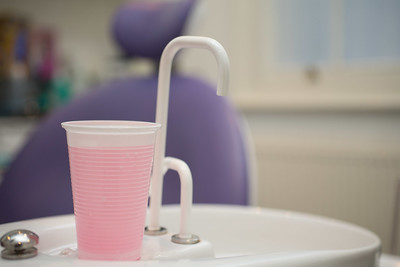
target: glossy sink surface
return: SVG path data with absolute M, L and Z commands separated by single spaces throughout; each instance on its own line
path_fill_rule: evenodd
M 198 259 L 174 259 L 168 260 L 162 259 L 144 260 L 136 262 L 105 262 L 81 260 L 77 259 L 73 252 L 68 255 L 68 249 L 76 249 L 75 225 L 73 215 L 69 215 L 38 219 L 0 225 L 0 234 L 19 228 L 25 228 L 36 232 L 40 237 L 38 248 L 40 253 L 37 257 L 19 261 L 0 260 L 0 266 L 189 266 L 324 266 L 359 267 L 376 266 L 379 258 L 380 242 L 377 236 L 371 232 L 360 227 L 346 223 L 321 217 L 285 211 L 267 209 L 220 205 L 194 205 L 192 213 L 192 226 L 193 232 L 212 244 L 215 256 Z M 179 206 L 164 206 L 161 213 L 161 222 L 163 226 L 167 227 L 170 234 L 177 233 L 179 228 Z M 149 237 L 145 237 L 144 246 L 148 245 Z

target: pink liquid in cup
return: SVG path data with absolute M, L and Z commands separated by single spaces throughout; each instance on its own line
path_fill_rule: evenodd
M 140 259 L 141 250 L 147 205 L 149 185 L 154 152 L 154 145 L 140 145 L 142 146 L 119 147 L 91 147 L 87 148 L 68 146 L 71 176 L 78 247 L 78 257 L 82 259 L 111 260 L 136 260 Z

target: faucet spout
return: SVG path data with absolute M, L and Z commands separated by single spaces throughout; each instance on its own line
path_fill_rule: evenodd
M 162 54 L 159 69 L 158 86 L 157 99 L 156 122 L 161 124 L 161 127 L 157 134 L 154 161 L 153 173 L 151 181 L 151 196 L 149 210 L 150 208 L 148 229 L 152 231 L 160 230 L 159 217 L 162 199 L 163 173 L 163 160 L 165 156 L 166 139 L 168 112 L 170 81 L 172 62 L 177 52 L 184 48 L 197 48 L 206 49 L 212 53 L 215 57 L 218 65 L 218 76 L 217 95 L 226 95 L 228 90 L 229 82 L 229 59 L 225 50 L 221 44 L 215 40 L 207 37 L 187 36 L 182 36 L 174 39 L 166 46 Z

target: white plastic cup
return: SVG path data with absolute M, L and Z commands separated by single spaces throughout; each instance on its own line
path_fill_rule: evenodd
M 103 260 L 139 260 L 140 258 L 144 229 L 149 187 L 154 155 L 155 135 L 161 124 L 147 122 L 125 121 L 71 121 L 62 123 L 62 127 L 66 130 L 69 156 L 71 178 L 78 245 L 78 257 L 82 259 Z

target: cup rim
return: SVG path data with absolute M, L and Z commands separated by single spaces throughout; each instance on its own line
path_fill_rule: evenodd
M 70 121 L 62 122 L 61 125 L 64 129 L 70 132 L 78 132 L 101 133 L 101 132 L 108 133 L 113 133 L 111 132 L 120 133 L 150 132 L 156 132 L 162 125 L 159 123 L 140 121 L 118 120 L 79 120 L 77 121 Z

